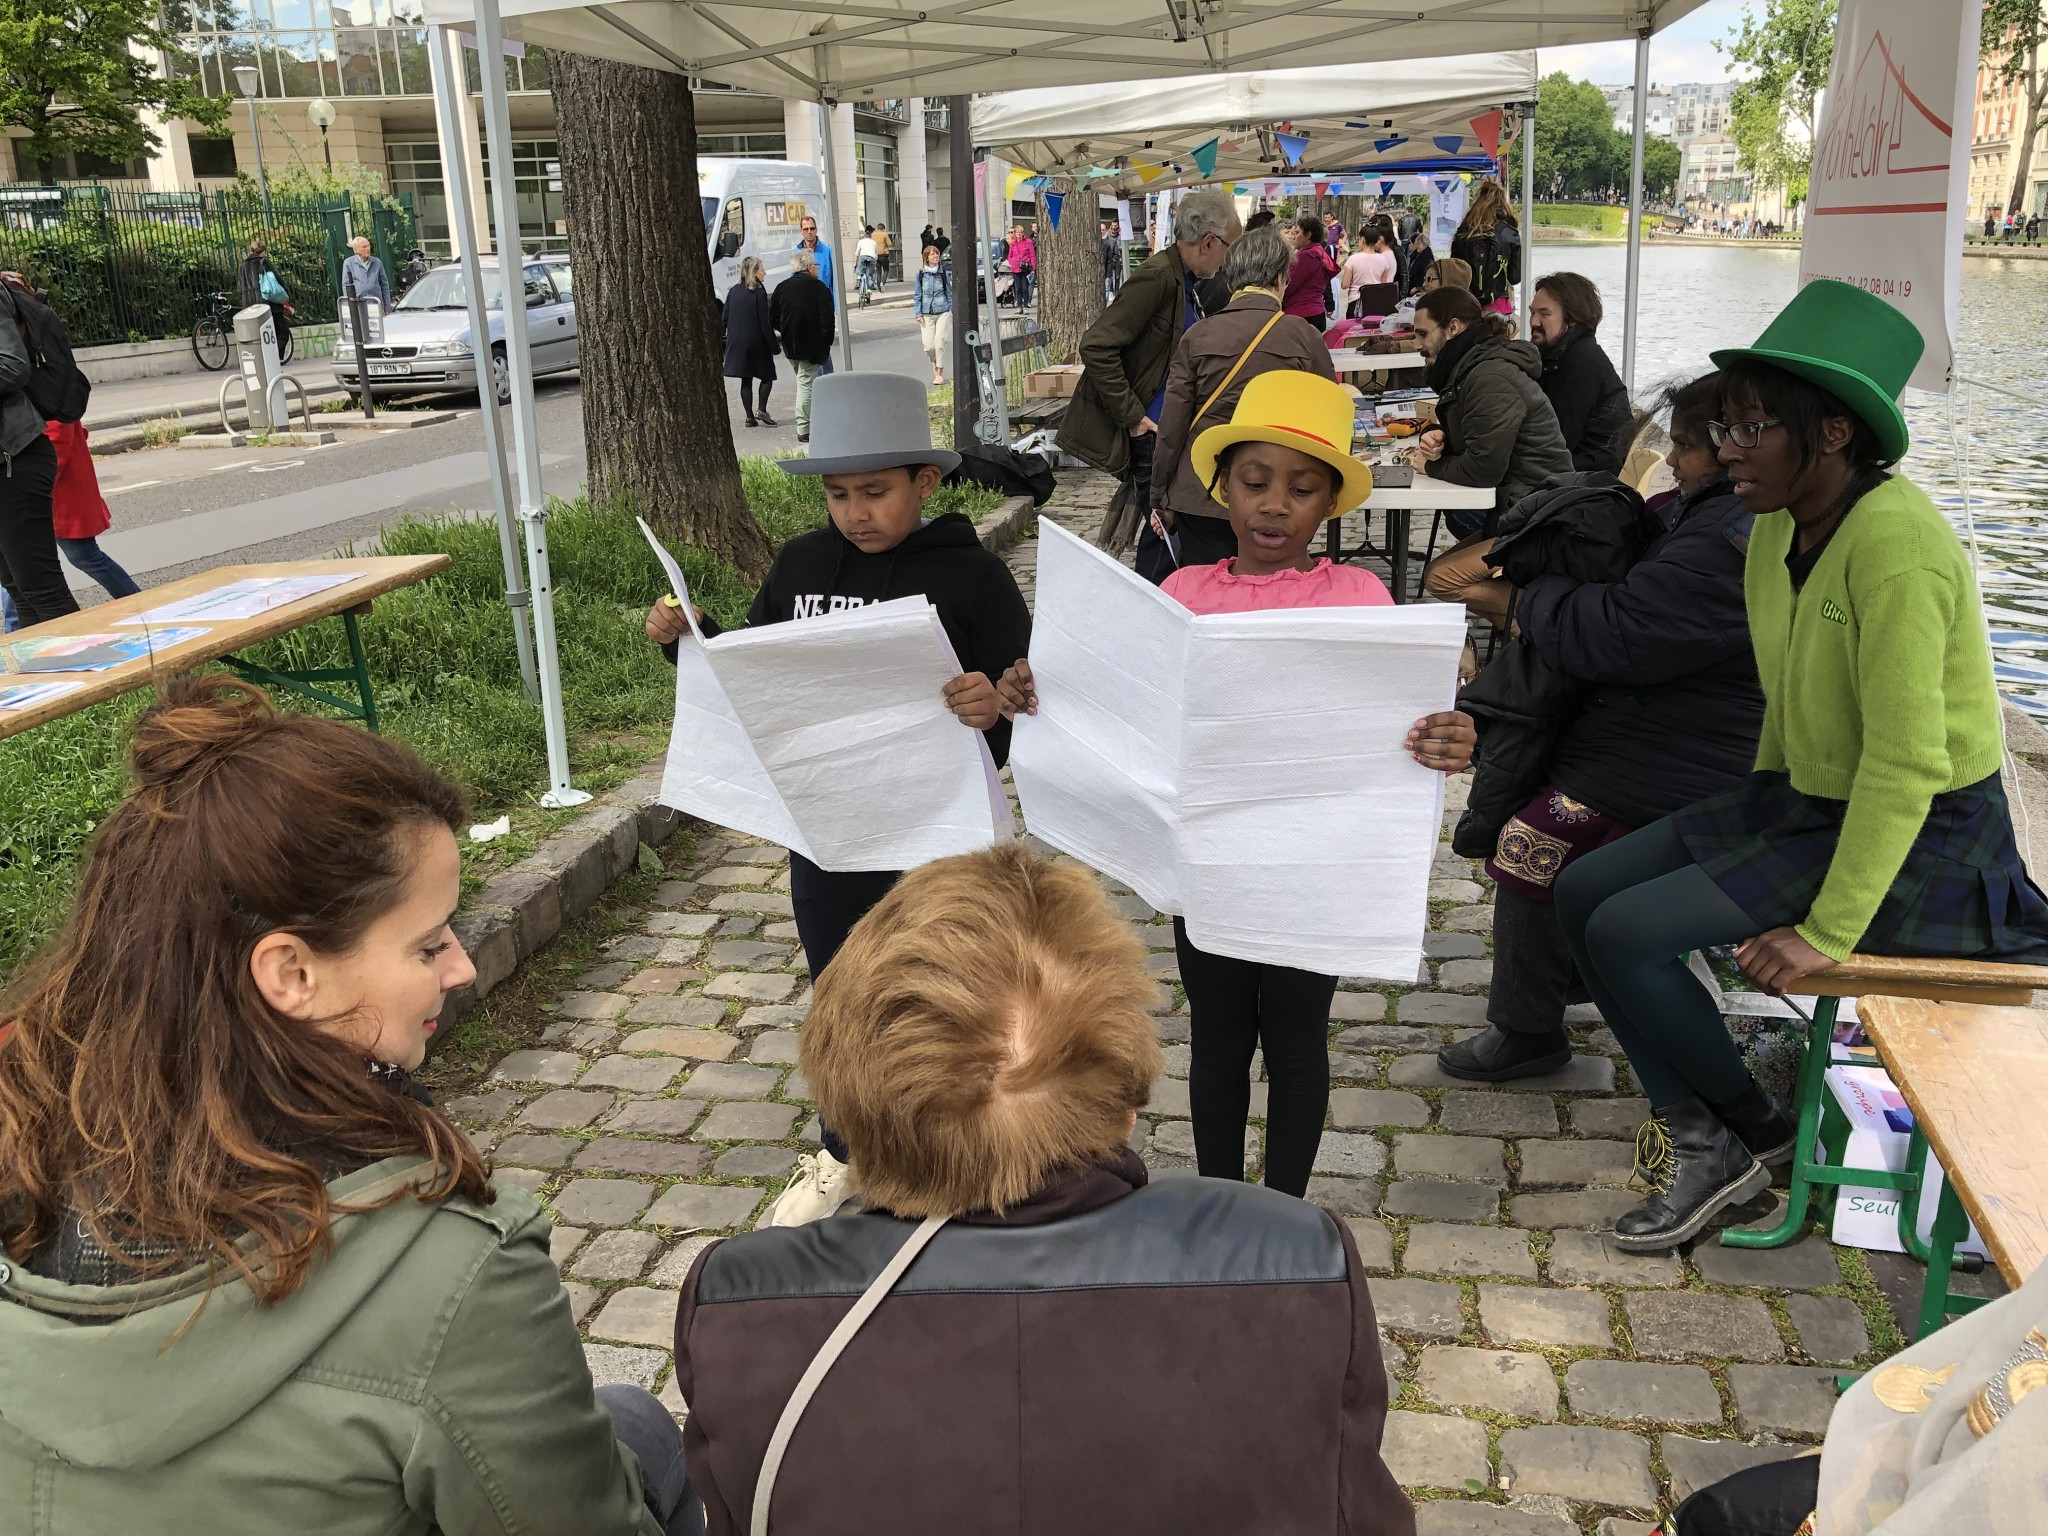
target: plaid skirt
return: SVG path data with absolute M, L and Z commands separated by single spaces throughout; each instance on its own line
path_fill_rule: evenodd
M 2008 803 L 1998 774 L 1936 797 L 1897 877 L 1857 946 L 1859 952 L 1907 957 L 2048 958 L 2048 900 L 2030 879 L 2016 846 Z M 1799 793 L 1783 772 L 1754 772 L 1733 788 L 1675 813 L 1672 824 L 1695 860 L 1762 930 L 1798 924 L 1806 919 L 1833 860 L 1848 802 Z

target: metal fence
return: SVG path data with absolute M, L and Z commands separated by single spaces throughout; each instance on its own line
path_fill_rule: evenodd
M 409 196 L 316 203 L 272 200 L 268 227 L 256 192 L 235 190 L 166 193 L 119 189 L 95 183 L 60 185 L 0 184 L 0 267 L 19 270 L 47 290 L 75 345 L 182 338 L 209 309 L 216 292 L 239 304 L 237 269 L 252 239 L 266 237 L 271 260 L 301 322 L 319 323 L 335 319 L 343 260 L 352 234 L 366 234 L 389 272 L 396 274 L 415 240 Z

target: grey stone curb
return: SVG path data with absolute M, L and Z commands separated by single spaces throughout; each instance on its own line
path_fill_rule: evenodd
M 657 756 L 640 775 L 600 797 L 589 811 L 546 840 L 533 854 L 490 879 L 452 926 L 478 971 L 473 986 L 450 998 L 443 1017 L 452 1022 L 502 984 L 635 866 L 641 844 L 659 847 L 685 820 L 682 814 L 658 803 L 663 759 Z M 1009 498 L 977 530 L 984 546 L 999 554 L 1018 541 L 1035 512 L 1028 495 Z

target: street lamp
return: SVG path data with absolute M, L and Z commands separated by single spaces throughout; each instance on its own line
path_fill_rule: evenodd
M 256 102 L 260 80 L 258 69 L 251 64 L 235 67 L 234 73 L 239 91 L 248 103 L 264 227 L 266 235 L 272 226 L 271 209 L 261 147 L 261 138 L 256 109 Z
M 331 102 L 323 96 L 310 101 L 307 109 L 309 120 L 321 131 L 323 156 L 327 168 L 331 173 L 332 161 L 328 133 L 338 116 L 337 110 Z

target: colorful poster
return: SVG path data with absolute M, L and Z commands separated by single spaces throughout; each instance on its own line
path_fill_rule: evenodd
M 254 618 L 360 578 L 357 572 L 342 572 L 313 575 L 245 578 L 205 592 L 171 602 L 142 614 L 114 621 L 123 626 L 157 625 L 192 619 L 239 620 Z
M 100 671 L 155 654 L 211 632 L 205 627 L 156 628 L 144 634 L 95 633 L 22 639 L 0 642 L 0 671 L 11 674 Z
M 1973 0 L 1952 8 L 1913 0 L 1841 0 L 1830 79 L 1814 152 L 1799 272 L 1801 285 L 1822 277 L 1845 281 L 1878 295 L 1913 319 L 1925 339 L 1925 350 L 1909 384 L 1936 392 L 1948 389 L 1958 315 L 1961 268 L 1979 42 L 1979 5 Z
M 40 683 L 0 685 L 0 711 L 22 711 L 37 707 L 51 700 L 82 689 L 84 683 L 53 681 Z

